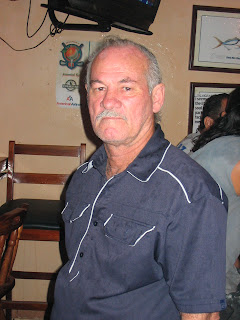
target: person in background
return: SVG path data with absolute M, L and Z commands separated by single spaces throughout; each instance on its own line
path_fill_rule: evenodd
M 219 94 L 213 95 L 206 99 L 204 104 L 198 129 L 196 133 L 192 133 L 190 134 L 181 141 L 177 146 L 177 147 L 183 151 L 188 154 L 190 154 L 194 144 L 194 142 L 201 133 L 209 129 L 213 124 L 216 119 L 222 115 L 225 110 L 227 102 L 229 95 L 225 93 L 221 94 Z
M 212 127 L 207 131 L 201 134 L 195 143 L 191 157 L 207 170 L 225 192 L 228 198 L 228 211 L 226 255 L 227 255 L 226 276 L 227 277 L 226 286 L 227 299 L 231 300 L 234 295 L 240 297 L 240 291 L 237 293 L 237 288 L 240 282 L 239 266 L 240 242 L 240 88 L 236 88 L 230 95 L 228 103 L 223 117 L 217 119 Z
M 154 123 L 154 114 L 160 111 L 164 101 L 164 87 L 156 57 L 145 47 L 129 40 L 114 37 L 106 39 L 89 59 L 86 86 L 88 97 L 88 106 L 92 125 L 95 133 L 104 143 L 86 163 L 79 168 L 74 175 L 67 191 L 66 206 L 62 214 L 65 225 L 65 239 L 69 260 L 60 271 L 56 282 L 54 304 L 51 316 L 53 320 L 219 320 L 219 311 L 225 308 L 225 238 L 227 215 L 224 194 L 209 174 L 194 161 L 166 140 L 160 126 Z

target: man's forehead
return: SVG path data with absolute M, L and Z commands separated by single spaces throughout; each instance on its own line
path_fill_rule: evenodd
M 122 81 L 126 81 L 124 79 L 132 80 L 136 80 L 136 75 L 146 76 L 148 68 L 148 61 L 145 55 L 138 49 L 132 46 L 127 46 L 125 47 L 112 47 L 104 49 L 95 59 L 92 65 L 91 72 L 91 79 L 95 78 L 96 73 L 99 74 L 99 72 L 111 76 L 111 73 L 118 74 L 122 77 Z M 135 76 L 131 75 L 135 74 Z
M 102 64 L 102 63 L 106 63 L 108 67 L 112 68 L 111 67 L 115 64 L 129 64 L 129 67 L 133 66 L 136 64 L 144 66 L 148 66 L 148 60 L 144 54 L 137 48 L 133 46 L 126 46 L 122 47 L 110 47 L 105 49 L 97 55 L 97 56 L 93 62 L 92 67 L 93 68 Z
M 119 80 L 117 82 L 120 84 L 128 84 L 132 83 L 133 84 L 138 82 L 138 81 L 130 77 L 126 76 L 127 77 L 119 78 Z M 104 84 L 105 82 L 100 79 L 91 79 L 90 81 L 90 85 L 97 84 Z

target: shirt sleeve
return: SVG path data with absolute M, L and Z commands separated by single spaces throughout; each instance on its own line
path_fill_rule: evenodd
M 213 196 L 209 195 L 185 206 L 180 210 L 168 227 L 166 237 L 164 272 L 170 290 L 170 294 L 179 311 L 185 313 L 207 313 L 219 311 L 225 309 L 226 305 L 225 301 L 226 255 L 226 229 L 227 213 L 225 208 L 221 201 Z

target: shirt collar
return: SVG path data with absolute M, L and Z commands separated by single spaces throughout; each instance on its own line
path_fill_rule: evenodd
M 149 178 L 156 169 L 161 162 L 164 156 L 164 154 L 170 144 L 164 137 L 164 133 L 161 129 L 160 125 L 156 124 L 155 131 L 153 135 L 146 145 L 136 158 L 128 167 L 125 171 L 126 171 L 130 174 L 136 178 L 141 181 L 145 181 L 149 179 Z M 94 154 L 91 159 L 92 161 L 93 167 L 99 171 L 101 175 L 105 176 L 107 157 L 103 144 Z

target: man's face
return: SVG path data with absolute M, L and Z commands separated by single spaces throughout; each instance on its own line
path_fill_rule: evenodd
M 88 103 L 91 120 L 93 128 L 96 134 L 103 142 L 117 146 L 120 145 L 133 145 L 147 134 L 148 130 L 153 130 L 154 126 L 154 117 L 153 112 L 157 112 L 152 100 L 152 96 L 149 92 L 146 76 L 148 64 L 147 60 L 143 54 L 137 49 L 133 47 L 120 47 L 116 48 L 108 48 L 101 52 L 95 60 L 92 66 L 88 96 Z

